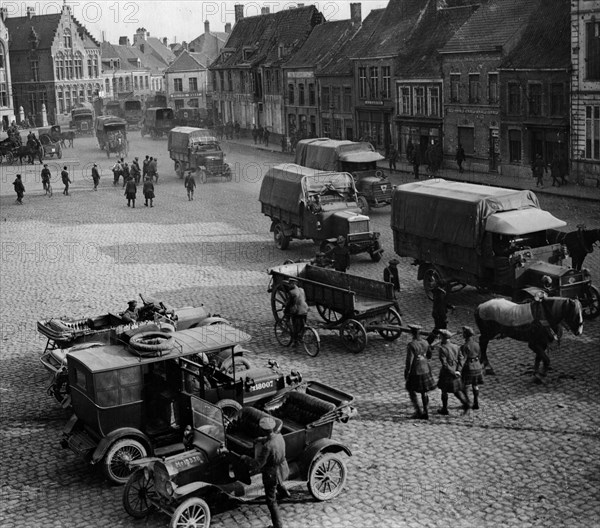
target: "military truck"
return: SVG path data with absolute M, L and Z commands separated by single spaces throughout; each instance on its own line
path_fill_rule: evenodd
M 358 204 L 363 214 L 368 214 L 371 208 L 390 205 L 392 200 L 392 186 L 390 182 L 385 176 L 382 170 L 377 168 L 377 162 L 386 159 L 376 151 L 369 142 L 356 142 L 345 140 L 335 140 L 327 138 L 301 139 L 296 146 L 295 164 L 320 170 L 346 172 L 350 173 L 354 179 L 358 195 Z
M 287 249 L 292 239 L 312 239 L 315 243 L 320 244 L 321 251 L 327 252 L 335 247 L 338 236 L 344 236 L 351 254 L 368 252 L 374 262 L 379 262 L 383 251 L 379 239 L 379 233 L 370 231 L 370 218 L 360 213 L 354 181 L 350 174 L 342 172 L 325 172 L 293 164 L 283 164 L 270 168 L 263 179 L 259 199 L 263 213 L 271 219 L 270 231 L 274 234 L 274 243 L 282 250 Z
M 168 135 L 168 147 L 170 158 L 174 161 L 176 174 L 182 179 L 186 172 L 198 172 L 200 182 L 205 183 L 209 177 L 219 177 L 229 181 L 233 178 L 230 167 L 225 161 L 225 155 L 216 139 L 210 130 L 183 126 L 173 128 Z
M 174 127 L 174 112 L 172 108 L 168 107 L 152 107 L 145 110 L 142 122 L 141 132 L 141 136 L 149 135 L 154 138 L 162 136 Z

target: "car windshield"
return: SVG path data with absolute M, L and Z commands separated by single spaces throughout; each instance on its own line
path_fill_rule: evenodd
M 193 418 L 193 426 L 196 431 L 212 438 L 220 442 L 225 442 L 225 431 L 223 423 L 222 410 L 218 407 L 192 395 L 191 399 Z

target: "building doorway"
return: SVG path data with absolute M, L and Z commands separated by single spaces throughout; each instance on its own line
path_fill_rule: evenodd
M 490 129 L 489 136 L 489 172 L 497 172 L 498 168 L 498 162 L 500 155 L 499 129 Z

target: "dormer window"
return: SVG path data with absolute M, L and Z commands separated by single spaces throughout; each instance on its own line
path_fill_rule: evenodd
M 72 37 L 70 29 L 66 28 L 63 33 L 64 39 L 64 46 L 69 49 L 72 48 Z
M 34 28 L 31 28 L 31 31 L 29 37 L 29 43 L 30 49 L 34 50 L 38 48 L 39 42 L 39 38 Z
M 245 47 L 247 48 L 243 48 L 243 60 L 245 61 L 249 61 L 256 51 L 254 47 Z

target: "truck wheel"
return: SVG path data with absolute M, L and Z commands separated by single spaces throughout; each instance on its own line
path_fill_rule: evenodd
M 360 195 L 357 200 L 360 209 L 362 214 L 364 215 L 368 215 L 370 208 L 369 204 L 367 200 L 364 196 Z
M 594 286 L 590 284 L 586 292 L 583 301 L 583 314 L 585 318 L 590 319 L 597 318 L 600 314 L 600 291 Z
M 319 456 L 312 463 L 309 471 L 308 480 L 308 489 L 311 494 L 316 500 L 321 501 L 331 500 L 339 495 L 343 489 L 347 478 L 347 470 L 344 462 L 336 453 L 326 453 Z
M 129 438 L 125 438 L 115 442 L 109 449 L 103 460 L 103 470 L 105 475 L 111 482 L 121 485 L 125 484 L 132 472 L 128 465 L 130 461 L 146 457 L 147 453 L 146 449 L 139 441 Z
M 433 295 L 432 291 L 436 285 L 440 282 L 441 276 L 435 267 L 431 266 L 425 270 L 423 277 L 423 286 L 426 294 L 429 299 L 433 301 Z
M 211 517 L 210 509 L 207 503 L 202 499 L 198 497 L 192 497 L 180 504 L 173 514 L 168 528 L 209 528 Z
M 277 247 L 281 250 L 285 250 L 289 247 L 290 239 L 289 237 L 285 235 L 282 225 L 279 223 L 274 226 L 274 241 Z

